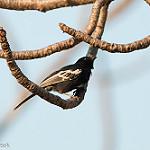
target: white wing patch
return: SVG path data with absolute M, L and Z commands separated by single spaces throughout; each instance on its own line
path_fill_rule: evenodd
M 73 71 L 72 70 L 60 71 L 61 72 L 56 75 L 58 76 L 63 79 L 62 80 L 62 81 L 71 80 L 77 77 L 82 71 L 81 69 L 77 69 Z
M 41 87 L 44 87 L 59 83 L 69 80 L 72 80 L 79 76 L 79 74 L 83 71 L 81 69 L 78 69 L 74 70 L 69 70 L 61 71 L 47 79 L 40 84 Z

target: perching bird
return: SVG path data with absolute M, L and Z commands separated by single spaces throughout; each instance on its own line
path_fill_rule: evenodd
M 84 88 L 85 84 L 87 84 L 88 81 L 91 74 L 91 69 L 93 69 L 93 65 L 94 59 L 93 59 L 89 57 L 82 57 L 74 64 L 66 66 L 62 68 L 57 71 L 56 71 L 51 74 L 41 82 L 40 87 L 41 87 L 49 91 L 56 91 L 61 94 L 69 92 L 73 90 L 77 90 L 75 92 L 74 91 L 75 94 L 78 89 L 83 88 Z M 29 96 L 20 103 L 14 108 L 15 110 L 21 106 L 24 103 L 34 96 L 36 95 L 34 94 L 32 94 Z

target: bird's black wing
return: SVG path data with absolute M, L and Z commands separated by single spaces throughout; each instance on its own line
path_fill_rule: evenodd
M 41 82 L 40 86 L 44 88 L 55 85 L 56 84 L 58 84 L 66 81 L 70 81 L 75 79 L 82 73 L 82 69 L 69 69 L 69 68 L 66 70 L 60 69 L 60 70 L 54 73 Z

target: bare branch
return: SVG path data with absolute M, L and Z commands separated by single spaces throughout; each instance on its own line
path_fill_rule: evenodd
M 69 39 L 64 41 L 58 42 L 54 44 L 47 46 L 47 47 L 36 50 L 32 50 L 18 51 L 14 51 L 12 52 L 12 56 L 14 60 L 23 60 L 39 58 L 45 57 L 57 52 L 59 52 L 63 50 L 66 50 L 73 47 L 82 41 L 72 38 Z M 92 34 L 92 33 L 95 28 L 97 23 L 100 10 L 100 9 L 104 4 L 105 0 L 101 0 L 99 3 L 99 0 L 97 0 L 93 5 L 92 11 L 89 20 L 89 22 L 85 30 L 85 33 L 90 34 L 88 35 Z M 6 58 L 5 53 L 4 55 L 3 51 L 0 51 L 0 58 Z M 106 0 L 108 1 L 110 0 Z
M 85 32 L 88 32 L 86 31 L 90 32 L 90 34 L 94 31 L 97 24 L 98 19 L 100 14 L 100 10 L 102 7 L 103 6 L 106 4 L 111 2 L 113 0 L 96 0 L 93 6 L 91 16 L 90 17 L 88 26 L 86 28 Z
M 14 60 L 22 60 L 33 59 L 45 57 L 57 52 L 59 52 L 63 50 L 66 50 L 73 47 L 80 42 L 78 42 L 78 41 L 73 38 L 70 38 L 70 39 L 59 42 L 48 46 L 47 47 L 35 50 L 30 50 L 18 51 L 14 51 L 12 52 L 12 56 Z M 6 58 L 6 56 L 3 51 L 0 51 L 0 58 Z
M 35 10 L 39 11 L 44 12 L 55 9 L 65 7 L 75 6 L 89 4 L 94 2 L 94 0 L 0 0 L 0 8 L 8 9 L 13 10 L 21 10 L 19 11 L 28 10 Z
M 92 37 L 95 38 L 101 39 L 102 35 L 103 34 L 106 21 L 108 12 L 107 13 L 108 7 L 109 4 L 108 4 L 106 5 L 105 5 L 101 8 L 99 17 L 95 30 L 92 34 Z M 87 56 L 90 57 L 95 58 L 97 54 L 98 48 L 91 46 L 90 45 L 88 52 L 87 51 Z
M 94 38 L 80 31 L 78 31 L 74 29 L 69 27 L 62 23 L 59 24 L 59 25 L 61 29 L 61 31 L 62 29 L 64 33 L 65 32 L 69 34 L 77 39 L 82 40 L 91 45 L 94 47 L 97 47 L 112 53 L 127 53 L 132 52 L 136 50 L 140 50 L 146 48 L 150 46 L 150 35 L 140 40 L 138 40 L 134 42 L 127 44 L 123 44 L 109 43 L 105 41 Z

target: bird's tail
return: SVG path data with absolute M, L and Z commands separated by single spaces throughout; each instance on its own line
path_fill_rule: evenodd
M 20 103 L 14 108 L 14 110 L 18 109 L 21 105 L 28 101 L 28 100 L 34 96 L 36 95 L 34 94 L 32 94 L 29 96 Z

